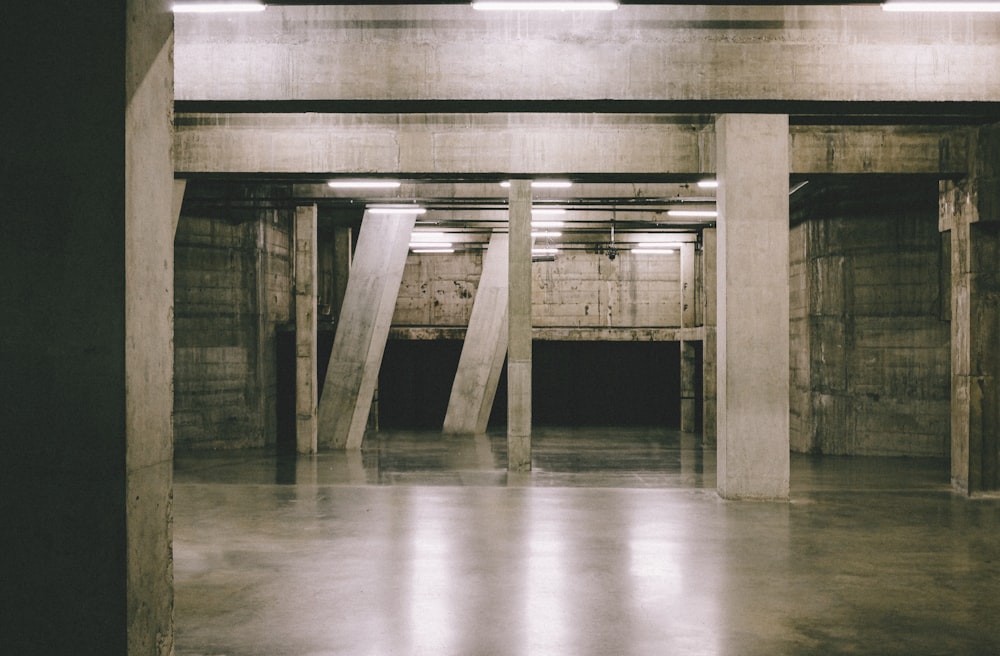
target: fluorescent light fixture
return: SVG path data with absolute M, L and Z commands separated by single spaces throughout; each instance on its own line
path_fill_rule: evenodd
M 591 1 L 584 0 L 574 1 L 550 0 L 524 1 L 484 0 L 473 0 L 472 9 L 483 11 L 610 11 L 618 9 L 618 1 L 597 0 Z
M 546 208 L 532 207 L 532 215 L 562 215 L 566 213 L 566 209 L 554 208 Z
M 557 231 L 539 231 L 535 232 L 531 232 L 531 236 L 537 238 L 557 238 L 562 236 L 562 233 Z
M 890 1 L 882 3 L 882 11 L 893 12 L 1000 12 L 1000 2 L 978 1 L 970 1 L 966 2 L 960 1 Z
M 698 181 L 697 186 L 700 188 L 718 188 L 719 184 L 717 180 L 713 179 L 706 179 Z
M 263 3 L 257 2 L 177 2 L 172 5 L 171 9 L 173 13 L 235 13 L 258 12 L 264 11 L 267 7 Z
M 712 218 L 717 217 L 717 211 L 711 210 L 670 210 L 666 213 L 670 216 L 682 217 Z
M 569 188 L 573 186 L 573 182 L 566 180 L 535 180 L 531 182 L 531 188 Z M 510 188 L 510 181 L 504 181 L 499 184 L 502 188 Z
M 675 252 L 673 249 L 655 248 L 633 248 L 629 251 L 632 253 L 639 254 L 672 254 Z
M 532 254 L 534 255 L 555 254 L 559 252 L 557 248 L 532 248 Z
M 398 188 L 402 185 L 399 181 L 385 180 L 376 180 L 371 179 L 367 180 L 334 180 L 327 183 L 330 188 L 341 189 L 348 189 L 352 188 L 363 189 L 381 189 Z
M 669 249 L 674 250 L 679 248 L 679 244 L 671 242 L 641 242 L 636 244 L 636 248 L 649 249 Z
M 425 213 L 427 209 L 417 206 L 376 206 L 372 207 L 367 207 L 366 211 L 373 214 L 379 214 L 383 215 L 390 214 L 410 214 L 421 215 Z
M 563 227 L 564 223 L 563 221 L 548 221 L 550 220 L 535 221 L 533 220 L 530 225 L 534 228 L 559 228 Z
M 446 254 L 455 253 L 454 249 L 446 248 L 428 248 L 424 249 L 423 248 L 419 249 L 414 249 L 410 252 L 417 254 Z
M 417 241 L 415 242 L 410 242 L 409 247 L 412 249 L 424 248 L 435 249 L 445 249 L 450 248 L 453 246 L 452 242 L 436 241 Z

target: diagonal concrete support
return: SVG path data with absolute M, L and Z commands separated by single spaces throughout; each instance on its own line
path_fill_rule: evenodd
M 295 314 L 296 318 L 295 337 L 296 371 L 296 446 L 298 454 L 316 454 L 318 445 L 318 419 L 317 324 L 317 205 L 296 207 L 295 226 Z
M 512 180 L 509 195 L 509 232 L 508 365 L 508 426 L 507 430 L 508 466 L 509 471 L 529 471 L 531 467 L 532 368 L 531 295 L 531 210 L 532 198 L 530 180 Z
M 789 220 L 789 144 L 787 115 L 722 114 L 717 120 L 718 174 L 719 183 L 717 336 L 718 360 L 718 432 L 717 469 L 719 494 L 725 498 L 787 499 L 789 480 L 789 291 L 788 264 Z
M 361 447 L 405 263 L 415 218 L 413 214 L 372 215 L 366 211 L 362 224 L 340 316 L 319 410 L 319 443 L 324 446 L 342 449 L 357 449 Z
M 483 267 L 455 379 L 452 388 L 443 428 L 445 433 L 482 433 L 486 430 L 507 348 L 508 294 L 508 234 L 493 233 L 483 261 Z

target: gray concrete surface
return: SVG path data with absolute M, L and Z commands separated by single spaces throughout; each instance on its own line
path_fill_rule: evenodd
M 719 493 L 726 498 L 786 498 L 788 493 L 789 418 L 788 165 L 787 116 L 726 114 L 717 119 L 719 160 L 717 294 L 717 410 Z
M 508 466 L 512 471 L 526 471 L 531 469 L 532 398 L 532 191 L 530 179 L 515 179 L 510 181 L 508 213 L 509 217 L 508 257 L 507 366 L 508 387 L 507 394 L 508 403 L 507 410 Z
M 335 337 L 322 395 L 319 401 L 318 427 L 320 447 L 357 450 L 361 446 L 371 409 L 381 363 L 416 216 L 404 213 L 376 215 L 366 211 L 360 231 Z
M 301 454 L 315 454 L 318 449 L 318 392 L 319 386 L 317 352 L 317 273 L 318 252 L 317 221 L 318 209 L 316 205 L 296 207 L 295 226 L 294 281 L 296 386 L 295 395 L 296 431 L 296 451 Z
M 774 503 L 730 503 L 716 496 L 714 451 L 701 448 L 699 437 L 649 429 L 536 430 L 533 437 L 533 470 L 522 474 L 507 472 L 504 434 L 459 439 L 434 433 L 381 433 L 367 440 L 361 452 L 325 453 L 314 459 L 282 460 L 259 452 L 187 455 L 176 462 L 176 516 L 177 656 L 343 654 L 490 655 L 588 654 L 720 656 L 870 654 L 909 656 L 990 654 L 1000 649 L 996 581 L 1000 574 L 1000 500 L 963 500 L 951 494 L 946 459 L 792 457 L 790 501 Z
M 488 248 L 483 256 L 482 273 L 474 295 L 476 299 L 470 316 L 456 375 L 452 387 L 443 426 L 444 433 L 485 433 L 507 351 L 509 279 L 508 235 L 493 231 Z

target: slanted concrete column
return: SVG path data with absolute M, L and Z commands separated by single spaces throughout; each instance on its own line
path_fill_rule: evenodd
M 508 276 L 508 234 L 494 233 L 484 256 L 482 271 L 455 379 L 452 388 L 443 428 L 445 433 L 482 433 L 486 430 L 507 348 Z
M 512 471 L 527 471 L 531 469 L 531 384 L 532 380 L 531 355 L 531 246 L 531 206 L 532 200 L 530 180 L 512 180 L 509 195 L 509 245 L 508 250 L 509 272 L 508 323 L 508 469 Z
M 788 257 L 789 217 L 789 144 L 787 115 L 722 114 L 716 121 L 718 192 L 718 438 L 717 461 L 718 491 L 723 498 L 787 499 L 789 480 L 789 298 Z
M 950 231 L 951 255 L 951 480 L 956 491 L 969 495 L 1000 490 L 1000 386 L 997 381 L 1000 371 L 1000 276 L 996 268 L 1000 257 L 1000 222 L 983 220 L 978 199 L 979 185 L 971 180 L 958 183 L 944 182 L 941 186 L 941 229 Z
M 361 447 L 405 263 L 415 218 L 413 214 L 373 215 L 366 211 L 363 221 L 340 315 L 319 409 L 319 442 L 324 446 L 342 449 L 357 449 Z
M 318 419 L 317 324 L 317 205 L 296 207 L 295 228 L 295 300 L 296 326 L 295 330 L 296 354 L 296 438 L 297 452 L 301 454 L 313 454 L 317 452 L 318 439 L 317 424 Z
M 702 394 L 703 412 L 703 442 L 707 445 L 715 445 L 717 438 L 717 341 L 716 337 L 717 323 L 717 236 L 715 228 L 707 228 L 702 231 L 703 294 L 704 304 L 703 313 L 704 321 Z
M 680 423 L 682 432 L 696 432 L 696 401 L 695 397 L 696 385 L 696 348 L 693 342 L 681 339 L 680 348 L 681 356 L 680 365 Z M 692 328 L 695 324 L 695 262 L 694 243 L 686 242 L 680 245 L 681 329 Z

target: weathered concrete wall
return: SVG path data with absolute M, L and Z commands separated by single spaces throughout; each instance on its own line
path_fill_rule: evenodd
M 804 409 L 804 399 L 794 393 L 801 417 L 811 412 L 811 419 L 801 422 L 794 448 L 830 454 L 873 455 L 947 456 L 949 441 L 949 325 L 940 319 L 940 237 L 937 231 L 937 189 L 933 183 L 851 185 L 812 202 L 812 217 L 799 230 L 804 231 L 808 301 L 808 333 L 797 340 L 809 353 L 808 363 L 797 353 L 792 376 L 802 394 L 802 367 L 808 367 L 812 406 Z
M 175 244 L 175 345 L 174 418 L 176 448 L 225 448 L 258 447 L 274 444 L 276 433 L 276 381 L 275 328 L 291 320 L 291 287 L 290 234 L 292 216 L 289 210 L 260 210 L 256 219 L 234 223 L 221 218 L 186 215 L 181 217 Z
M 800 224 L 791 228 L 789 239 L 789 251 L 790 301 L 789 305 L 790 369 L 790 447 L 793 452 L 809 452 L 812 447 L 811 411 L 812 395 L 810 375 L 809 325 L 809 296 L 807 284 L 807 226 Z
M 532 324 L 537 327 L 657 327 L 680 326 L 681 317 L 680 268 L 680 252 L 667 256 L 622 254 L 613 261 L 601 254 L 564 252 L 553 262 L 540 262 L 532 264 Z M 467 326 L 482 268 L 482 254 L 474 252 L 449 255 L 409 254 L 392 325 Z

